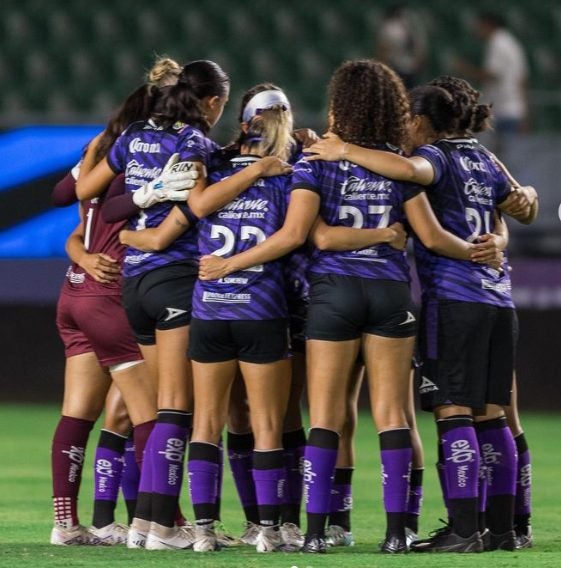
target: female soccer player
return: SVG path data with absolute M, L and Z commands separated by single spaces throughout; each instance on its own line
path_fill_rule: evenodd
M 477 516 L 478 480 L 481 448 L 485 466 L 492 469 L 492 483 L 487 489 L 488 549 L 513 549 L 515 544 L 512 530 L 515 472 L 515 446 L 501 407 L 510 403 L 516 325 L 507 270 L 499 271 L 438 256 L 417 243 L 417 265 L 423 289 L 424 317 L 421 338 L 421 348 L 424 361 L 420 389 L 423 406 L 434 411 L 440 436 L 443 472 L 448 490 L 448 505 L 454 525 L 412 548 L 418 551 L 442 552 L 447 551 L 470 552 L 483 550 Z M 445 228 L 470 241 L 484 241 L 474 249 L 474 260 L 489 242 L 495 223 L 495 208 L 499 207 L 524 222 L 530 222 L 538 212 L 534 191 L 526 190 L 521 197 L 511 195 L 511 183 L 486 150 L 471 135 L 486 128 L 490 112 L 488 106 L 478 104 L 478 93 L 466 82 L 458 78 L 442 77 L 412 92 L 413 133 L 419 143 L 429 141 L 434 144 L 418 148 L 411 159 L 395 156 L 388 160 L 381 153 L 345 144 L 333 137 L 310 148 L 318 153 L 314 159 L 337 159 L 342 154 L 370 169 L 398 179 L 415 181 L 429 187 L 429 196 L 436 214 Z M 473 414 L 486 408 L 484 415 L 478 419 L 477 434 L 473 424 Z
M 130 330 L 121 302 L 120 262 L 123 250 L 117 237 L 122 225 L 108 225 L 98 216 L 103 197 L 84 202 L 81 209 L 82 221 L 67 241 L 67 251 L 73 263 L 69 269 L 61 293 L 57 311 L 57 323 L 66 351 L 65 389 L 62 415 L 54 436 L 52 448 L 53 490 L 55 509 L 55 524 L 51 536 L 52 544 L 117 544 L 126 539 L 126 530 L 113 522 L 114 501 L 119 486 L 104 484 L 101 491 L 97 484 L 93 526 L 88 532 L 78 522 L 77 501 L 85 449 L 91 428 L 101 412 L 112 379 L 117 383 L 130 409 L 130 416 L 135 427 L 135 439 L 140 452 L 155 417 L 155 393 L 147 371 Z M 82 171 L 101 159 L 119 133 L 132 121 L 145 117 L 150 104 L 151 92 L 172 79 L 178 67 L 171 59 L 157 60 L 149 74 L 147 83 L 131 94 L 108 124 L 104 132 L 89 144 L 85 160 L 91 165 L 81 164 Z M 112 479 L 116 477 L 125 440 L 118 429 L 120 411 L 115 410 L 107 415 L 105 425 L 96 454 L 96 464 L 102 463 L 104 473 L 110 472 Z M 59 207 L 76 202 L 75 184 L 80 169 L 80 164 L 54 188 L 53 203 Z M 109 479 L 108 475 L 97 472 L 95 480 Z
M 182 478 L 185 444 L 192 417 L 191 367 L 186 355 L 191 317 L 191 296 L 196 277 L 198 253 L 196 231 L 186 230 L 172 245 L 157 253 L 144 253 L 129 246 L 125 257 L 123 294 L 126 311 L 145 358 L 158 369 L 158 421 L 151 435 L 142 472 L 136 515 L 129 537 L 129 545 L 156 549 L 189 547 L 192 543 L 191 535 L 173 525 Z M 78 193 L 83 198 L 92 197 L 121 171 L 126 174 L 126 190 L 133 193 L 133 200 L 138 205 L 145 205 L 146 191 L 137 189 L 156 177 L 176 151 L 182 161 L 177 167 L 187 170 L 198 168 L 200 175 L 195 189 L 200 191 L 207 185 L 204 170 L 209 169 L 212 154 L 218 147 L 205 135 L 219 119 L 229 94 L 229 78 L 219 66 L 209 61 L 195 61 L 183 66 L 176 85 L 162 89 L 156 98 L 150 121 L 132 124 L 117 140 L 107 157 L 87 176 L 78 181 Z M 227 203 L 262 175 L 263 163 L 257 162 L 235 176 L 206 190 L 193 211 L 197 216 L 206 208 L 216 208 Z M 149 195 L 152 206 L 144 210 L 133 219 L 135 229 L 157 226 L 167 216 L 172 206 L 165 203 L 155 204 Z M 157 183 L 148 187 L 157 194 Z M 190 225 L 196 219 L 188 212 Z
M 411 465 L 411 443 L 405 410 L 408 398 L 410 365 L 416 328 L 415 310 L 410 297 L 408 269 L 404 253 L 384 244 L 370 247 L 368 242 L 355 251 L 314 251 L 310 268 L 311 286 L 307 328 L 307 358 L 311 429 L 304 462 L 304 475 L 308 517 L 305 552 L 325 552 L 325 523 L 329 508 L 332 476 L 335 467 L 339 437 L 346 415 L 346 396 L 351 369 L 362 346 L 369 379 L 374 418 L 379 432 L 384 472 L 384 492 L 388 526 L 382 549 L 389 553 L 406 551 L 404 521 L 409 489 L 408 476 Z M 468 259 L 472 245 L 444 231 L 436 222 L 421 189 L 397 183 L 344 160 L 339 162 L 299 162 L 295 168 L 287 217 L 282 228 L 256 247 L 226 259 L 212 255 L 202 256 L 199 275 L 202 280 L 225 279 L 230 274 L 280 257 L 303 244 L 319 212 L 327 224 L 376 229 L 404 220 L 404 209 L 410 222 L 428 246 L 456 257 Z M 361 141 L 371 147 L 400 146 L 405 141 L 408 104 L 403 85 L 390 69 L 373 60 L 347 62 L 335 72 L 330 85 L 330 127 L 348 143 Z M 381 242 L 377 234 L 373 243 Z

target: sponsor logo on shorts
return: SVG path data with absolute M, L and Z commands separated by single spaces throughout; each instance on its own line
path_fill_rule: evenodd
M 420 383 L 419 390 L 420 394 L 427 394 L 427 393 L 439 390 L 437 386 L 431 380 L 424 376 L 422 376 L 421 385 Z
M 487 279 L 481 279 L 481 285 L 482 289 L 487 290 L 492 290 L 497 292 L 501 294 L 505 294 L 510 293 L 511 289 L 511 285 L 510 281 L 502 282 L 493 282 Z
M 164 321 L 168 321 L 177 317 L 178 316 L 183 314 L 187 312 L 187 310 L 185 310 L 174 308 L 166 307 L 168 314 Z
M 220 293 L 211 292 L 205 291 L 202 298 L 203 302 L 210 303 L 251 303 L 251 294 Z
M 406 318 L 407 319 L 398 325 L 405 325 L 416 321 L 416 319 L 413 313 L 409 311 L 407 311 L 406 314 Z

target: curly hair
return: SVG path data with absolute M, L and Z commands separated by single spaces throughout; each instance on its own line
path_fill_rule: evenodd
M 454 107 L 454 113 L 458 116 L 456 128 L 456 133 L 461 135 L 481 132 L 491 127 L 491 106 L 484 104 L 479 104 L 480 92 L 475 89 L 465 80 L 457 77 L 447 76 L 440 76 L 430 82 L 429 85 L 439 87 L 448 92 L 452 96 Z
M 399 147 L 403 146 L 407 139 L 407 126 L 409 115 L 409 103 L 404 85 L 395 72 L 383 63 L 371 59 L 346 61 L 336 70 L 331 79 L 329 87 L 329 105 L 331 116 L 331 130 L 346 142 L 370 148 L 386 143 Z

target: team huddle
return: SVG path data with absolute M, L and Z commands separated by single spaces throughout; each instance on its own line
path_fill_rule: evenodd
M 130 95 L 84 152 L 81 162 L 54 188 L 53 201 L 60 206 L 80 200 L 81 222 L 66 242 L 71 264 L 58 302 L 57 323 L 67 353 L 63 411 L 53 439 L 52 461 L 55 522 L 51 544 L 126 545 L 130 548 L 179 549 L 207 552 L 242 544 L 255 546 L 257 551 L 324 553 L 329 547 L 354 545 L 351 527 L 353 450 L 359 388 L 366 374 L 373 418 L 379 437 L 386 533 L 380 539 L 381 553 L 510 551 L 531 546 L 529 452 L 517 412 L 514 368 L 517 328 L 506 253 L 508 238 L 504 215 L 526 224 L 533 222 L 539 209 L 535 189 L 517 184 L 504 165 L 473 136 L 490 126 L 490 106 L 479 104 L 479 93 L 461 78 L 442 76 L 407 93 L 397 73 L 376 60 L 346 61 L 333 74 L 328 91 L 329 133 L 321 138 L 308 129 L 294 130 L 291 103 L 281 88 L 266 82 L 246 91 L 240 105 L 238 137 L 224 148 L 207 137 L 229 99 L 229 77 L 215 62 L 200 60 L 181 66 L 167 57 L 156 62 L 143 85 Z M 413 390 L 418 390 L 422 408 L 434 414 L 438 435 L 438 473 L 449 522 L 425 540 L 417 536 L 423 491 L 423 451 L 415 420 Z M 86 446 L 91 429 L 105 406 L 105 417 L 94 461 L 95 496 L 92 527 L 79 524 L 77 501 Z M 228 459 L 245 519 L 245 531 L 238 538 L 225 533 L 219 519 L 225 453 Z M 406 245 L 411 238 L 422 294 L 420 311 L 412 299 Z M 179 505 L 186 455 L 193 520 L 187 522 Z M 115 523 L 115 505 L 121 489 L 127 505 L 128 525 Z M 310 429 L 304 431 L 299 401 L 306 384 Z M 306 514 L 305 529 L 299 520 L 303 500 Z

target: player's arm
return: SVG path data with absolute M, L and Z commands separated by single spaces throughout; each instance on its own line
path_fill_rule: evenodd
M 321 199 L 317 193 L 304 189 L 296 189 L 292 191 L 286 217 L 282 228 L 257 246 L 226 259 L 213 255 L 203 256 L 200 261 L 199 276 L 202 280 L 212 280 L 220 278 L 237 271 L 246 269 L 256 265 L 266 263 L 281 257 L 304 244 L 311 228 L 318 214 Z
M 115 280 L 119 277 L 120 270 L 118 261 L 110 256 L 103 253 L 89 253 L 86 248 L 84 242 L 84 226 L 82 220 L 68 238 L 66 242 L 65 249 L 70 259 L 77 264 L 95 280 L 101 283 L 109 283 Z
M 76 183 L 76 195 L 80 201 L 92 199 L 101 195 L 117 174 L 110 167 L 106 158 L 103 159 L 89 171 L 82 171 Z M 84 165 L 92 148 L 89 147 L 84 160 Z
M 425 193 L 421 192 L 404 203 L 404 209 L 408 220 L 412 228 L 425 247 L 438 254 L 461 260 L 470 260 L 470 254 L 473 248 L 472 244 L 465 241 L 442 228 L 431 207 Z
M 199 178 L 195 186 L 191 191 L 188 198 L 188 203 L 194 215 L 200 218 L 206 217 L 230 202 L 256 182 L 259 178 L 286 174 L 291 172 L 291 166 L 273 155 L 259 160 L 233 175 L 212 185 L 207 185 L 207 180 L 202 163 L 198 163 Z
M 334 161 L 347 160 L 385 177 L 396 180 L 412 182 L 422 185 L 429 185 L 433 182 L 435 172 L 432 164 L 420 155 L 407 158 L 391 152 L 369 149 L 343 142 L 338 136 L 332 133 L 327 133 L 323 138 L 303 151 L 307 154 L 306 160 L 310 161 L 317 160 Z
M 395 223 L 386 228 L 355 228 L 340 226 L 333 226 L 327 225 L 319 215 L 310 231 L 310 238 L 314 245 L 320 250 L 346 251 L 351 250 L 358 250 L 379 244 L 385 243 L 399 250 L 404 250 L 406 245 L 407 235 L 401 223 Z
M 167 217 L 158 227 L 139 230 L 124 230 L 120 231 L 119 236 L 120 242 L 123 244 L 145 252 L 161 251 L 168 247 L 182 234 L 189 228 L 190 224 L 187 218 L 179 207 L 173 207 Z

